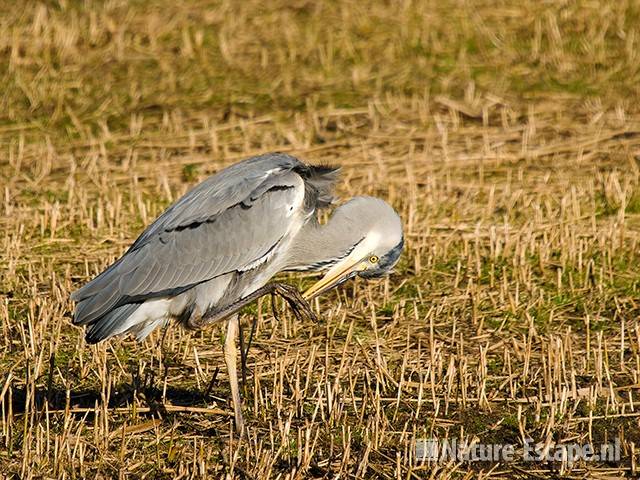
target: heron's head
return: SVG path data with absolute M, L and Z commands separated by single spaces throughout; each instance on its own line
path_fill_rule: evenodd
M 330 221 L 335 227 L 330 230 L 336 235 L 345 238 L 349 244 L 344 255 L 335 262 L 322 279 L 305 292 L 303 296 L 308 299 L 312 298 L 358 275 L 364 278 L 376 278 L 384 276 L 389 273 L 399 260 L 404 245 L 402 224 L 399 216 L 391 206 L 382 200 L 372 197 L 356 197 L 343 205 L 336 210 Z

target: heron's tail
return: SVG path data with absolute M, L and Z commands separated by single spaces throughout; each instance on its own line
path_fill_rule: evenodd
M 140 306 L 138 302 L 120 306 L 112 310 L 106 314 L 88 324 L 85 333 L 85 338 L 88 343 L 94 344 L 111 337 L 124 332 L 123 327 L 130 323 L 128 320 Z
M 89 343 L 94 344 L 123 332 L 130 327 L 130 317 L 137 311 L 141 304 L 140 302 L 121 303 L 124 299 L 119 290 L 119 285 L 121 274 L 118 270 L 121 259 L 115 262 L 99 275 L 71 294 L 71 299 L 76 302 L 73 320 L 74 325 L 86 325 L 85 339 Z
M 94 344 L 117 335 L 129 333 L 134 335 L 138 341 L 142 341 L 154 330 L 167 324 L 171 317 L 169 310 L 171 299 L 167 298 L 157 298 L 124 304 L 113 308 L 99 317 L 86 321 L 80 312 L 86 309 L 92 311 L 92 305 L 84 306 L 84 302 L 93 302 L 93 296 L 79 302 L 76 308 L 76 316 L 74 323 L 86 326 L 85 338 L 88 343 Z

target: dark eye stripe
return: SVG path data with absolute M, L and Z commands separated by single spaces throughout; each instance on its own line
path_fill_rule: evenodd
M 403 248 L 404 242 L 404 237 L 402 237 L 399 243 L 385 255 L 380 259 L 378 264 L 380 269 L 385 269 L 390 267 L 396 263 L 401 254 Z

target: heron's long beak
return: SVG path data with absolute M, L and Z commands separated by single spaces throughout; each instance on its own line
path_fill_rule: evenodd
M 366 265 L 360 260 L 356 260 L 347 258 L 344 262 L 338 264 L 329 270 L 322 279 L 313 285 L 306 291 L 302 295 L 304 299 L 309 300 L 315 297 L 348 279 L 351 274 L 364 270 Z

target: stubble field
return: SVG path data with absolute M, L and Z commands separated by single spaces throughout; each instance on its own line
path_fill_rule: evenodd
M 416 2 L 214 2 L 70 1 L 3 2 L 0 11 L 0 213 L 0 475 L 9 478 L 481 478 L 636 477 L 640 443 L 640 345 L 639 305 L 640 177 L 640 9 L 635 2 L 501 2 L 452 0 Z M 242 313 L 243 324 L 258 320 L 243 391 L 248 437 L 240 440 L 233 434 L 228 380 L 222 354 L 223 324 L 196 333 L 170 328 L 139 344 L 128 338 L 89 347 L 71 321 L 71 292 L 121 255 L 148 223 L 195 183 L 235 161 L 269 151 L 289 152 L 308 162 L 341 165 L 340 199 L 364 193 L 388 199 L 404 218 L 406 249 L 394 274 L 382 282 L 352 282 L 313 303 L 321 321 L 299 321 L 280 303 L 277 321 L 267 299 Z M 417 439 L 432 438 L 515 445 L 512 462 L 418 461 L 413 448 Z M 619 461 L 524 461 L 523 446 L 528 437 L 552 450 L 554 444 L 620 442 Z M 311 277 L 282 277 L 302 289 L 311 284 Z

